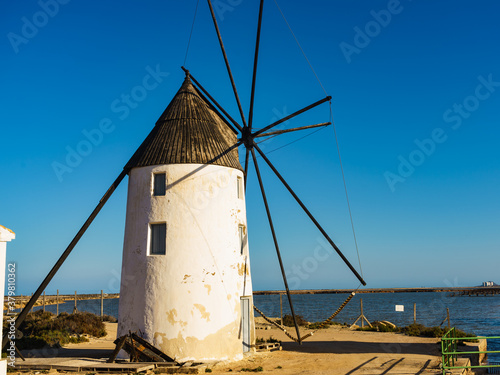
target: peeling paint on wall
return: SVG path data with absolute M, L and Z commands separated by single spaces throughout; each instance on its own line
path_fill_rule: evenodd
M 187 322 L 180 320 L 176 320 L 175 318 L 177 317 L 177 313 L 175 309 L 173 309 L 171 310 L 166 312 L 167 317 L 167 321 L 173 325 L 176 324 L 178 324 L 184 327 L 187 325 Z
M 238 360 L 243 358 L 243 354 L 241 349 L 236 354 L 234 348 L 242 345 L 238 337 L 238 330 L 234 325 L 230 324 L 201 340 L 192 336 L 184 337 L 180 334 L 176 337 L 168 340 L 164 334 L 160 333 L 155 333 L 154 337 L 156 342 L 160 342 L 159 349 L 166 353 L 176 352 L 180 354 L 175 360 L 182 362 L 195 359 L 200 360 L 212 360 L 216 359 L 221 360 Z M 206 355 L 206 348 L 211 348 L 211 353 Z M 185 348 L 189 348 L 189 355 Z
M 201 314 L 202 319 L 206 319 L 208 323 L 209 320 L 210 322 L 210 313 L 207 312 L 205 307 L 203 305 L 199 304 L 194 304 L 194 307 L 198 309 Z
M 245 273 L 246 266 L 245 263 L 239 263 L 238 266 L 238 272 L 239 276 L 243 276 Z

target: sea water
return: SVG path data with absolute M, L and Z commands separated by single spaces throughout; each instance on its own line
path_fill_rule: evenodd
M 335 318 L 335 322 L 351 324 L 361 315 L 361 299 L 363 303 L 363 314 L 370 322 L 383 320 L 392 322 L 398 326 L 405 326 L 413 323 L 414 317 L 414 303 L 416 310 L 416 322 L 428 326 L 440 326 L 447 317 L 447 307 L 449 310 L 451 325 L 466 332 L 481 336 L 500 336 L 500 295 L 486 296 L 458 296 L 445 292 L 420 293 L 358 293 Z M 291 295 L 295 313 L 302 316 L 309 322 L 323 321 L 333 314 L 348 296 L 347 294 L 306 294 L 302 295 Z M 280 317 L 280 299 L 279 295 L 256 295 L 253 303 L 266 315 L 270 317 Z M 500 340 L 488 340 L 488 350 L 500 350 Z M 282 295 L 283 314 L 290 314 L 287 296 Z M 500 361 L 500 354 L 490 354 L 489 359 Z M 403 306 L 403 311 L 396 311 L 396 305 Z M 447 321 L 442 326 L 447 327 Z M 356 324 L 360 325 L 361 320 Z
M 428 326 L 439 326 L 447 316 L 447 308 L 449 308 L 451 325 L 466 332 L 484 336 L 500 336 L 500 295 L 486 296 L 455 296 L 446 292 L 420 293 L 358 293 L 335 318 L 335 322 L 351 324 L 360 316 L 360 303 L 362 298 L 364 315 L 370 322 L 383 320 L 392 322 L 398 326 L 405 326 L 413 323 L 414 315 L 413 309 L 415 303 L 417 322 Z M 313 322 L 326 320 L 337 309 L 348 296 L 348 294 L 304 294 L 300 295 L 291 295 L 295 313 L 302 316 L 308 321 Z M 255 295 L 254 303 L 267 317 L 280 317 L 280 295 Z M 78 300 L 77 305 L 78 311 L 88 311 L 100 315 L 100 299 L 95 300 Z M 104 299 L 104 313 L 118 318 L 118 299 Z M 73 300 L 59 305 L 59 312 L 72 312 L 74 307 Z M 488 340 L 488 350 L 500 350 L 500 340 Z M 283 314 L 290 314 L 287 296 L 282 295 Z M 53 305 L 45 307 L 47 311 L 56 312 L 56 307 Z M 490 360 L 500 360 L 500 355 L 489 355 Z M 403 306 L 404 311 L 396 311 L 396 305 Z

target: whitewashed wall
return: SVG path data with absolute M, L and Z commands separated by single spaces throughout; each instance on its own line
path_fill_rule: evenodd
M 141 330 L 143 337 L 170 356 L 180 360 L 238 359 L 242 357 L 242 343 L 240 301 L 240 296 L 252 296 L 248 244 L 241 253 L 238 229 L 240 225 L 246 226 L 245 199 L 237 197 L 237 177 L 243 178 L 243 173 L 236 169 L 211 165 L 189 164 L 175 164 L 131 169 L 129 182 L 120 296 L 118 336 Z M 166 243 L 166 255 L 148 255 L 149 239 L 149 224 L 165 222 L 167 226 Z M 165 196 L 153 196 L 153 173 L 166 172 L 167 188 Z M 251 328 L 252 344 L 255 339 L 252 317 Z

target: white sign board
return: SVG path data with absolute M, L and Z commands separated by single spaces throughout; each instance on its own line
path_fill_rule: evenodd
M 404 305 L 395 305 L 395 311 L 402 312 L 404 312 Z

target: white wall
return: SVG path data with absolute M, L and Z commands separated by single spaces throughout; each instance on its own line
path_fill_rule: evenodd
M 237 177 L 243 178 L 243 172 L 232 168 L 210 165 L 188 164 L 169 165 L 135 168 L 130 171 L 120 296 L 118 336 L 140 330 L 148 341 L 170 356 L 180 360 L 237 359 L 242 357 L 240 297 L 252 295 L 248 246 L 241 252 L 237 226 L 246 224 L 245 200 L 237 197 Z M 149 223 L 167 222 L 166 255 L 148 255 L 149 239 Z M 166 196 L 152 197 L 152 174 L 166 171 L 167 181 Z M 252 340 L 254 340 L 252 317 Z
M 1 225 L 0 226 L 0 290 L 2 291 L 2 295 L 4 295 L 5 287 L 5 278 L 6 268 L 6 251 L 7 243 L 15 238 L 15 233 L 11 230 Z M 4 359 L 0 359 L 0 375 L 5 375 L 7 370 L 7 359 L 3 358 Z M 5 349 L 10 356 L 11 349 L 10 340 Z M 3 330 L 1 325 L 0 327 L 0 337 L 4 338 L 3 337 Z M 7 331 L 9 331 L 11 326 L 9 323 Z

